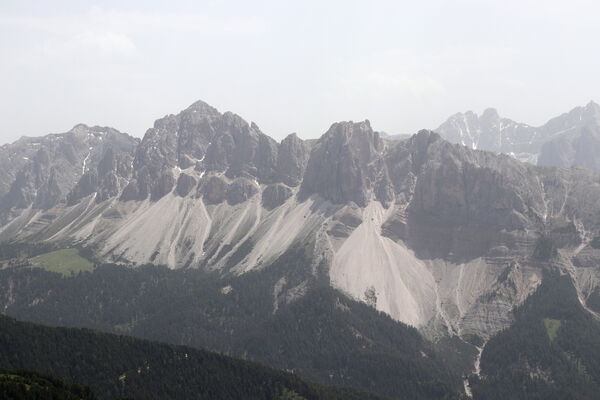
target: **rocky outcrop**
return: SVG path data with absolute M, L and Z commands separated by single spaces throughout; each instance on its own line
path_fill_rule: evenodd
M 495 109 L 489 107 L 479 116 L 471 111 L 456 114 L 451 117 L 435 130 L 439 134 L 448 141 L 466 146 L 472 149 L 490 150 L 500 153 L 513 153 L 517 155 L 536 154 L 539 148 L 539 142 L 542 138 L 536 133 L 534 128 L 524 124 L 518 123 L 506 118 L 501 118 Z
M 293 187 L 298 186 L 302 180 L 310 154 L 310 147 L 308 143 L 298 138 L 296 134 L 294 133 L 287 136 L 281 143 L 278 150 L 277 169 L 281 181 L 287 185 Z
M 234 181 L 227 187 L 227 191 L 226 195 L 227 201 L 230 205 L 234 205 L 239 204 L 244 202 L 255 195 L 258 191 L 257 185 L 247 179 L 239 178 Z
M 131 165 L 133 160 L 133 155 L 130 153 L 116 153 L 112 148 L 108 148 L 105 152 L 96 169 L 91 169 L 85 172 L 68 196 L 68 203 L 72 205 L 81 199 L 92 194 L 96 195 L 95 199 L 98 203 L 119 195 L 129 181 L 132 171 Z
M 406 242 L 424 257 L 463 257 L 467 259 L 484 255 L 505 238 L 503 233 L 539 227 L 544 194 L 532 168 L 520 163 L 509 157 L 500 157 L 487 153 L 475 151 L 445 142 L 438 134 L 428 131 L 422 131 L 408 140 L 388 144 L 384 155 L 385 169 L 380 170 L 379 175 L 386 177 L 388 198 L 395 198 L 396 209 L 387 218 L 381 226 L 383 235 L 393 240 Z M 535 190 L 523 190 L 524 182 Z
M 345 207 L 333 215 L 331 223 L 328 230 L 328 234 L 336 238 L 347 238 L 355 228 L 357 228 L 363 221 L 360 209 L 356 206 L 350 205 L 351 206 Z
M 266 209 L 271 210 L 283 204 L 287 199 L 291 197 L 293 193 L 291 189 L 285 185 L 281 184 L 272 184 L 265 188 L 262 194 L 262 204 Z
M 388 140 L 373 131 L 368 121 L 335 123 L 319 140 L 308 143 L 291 134 L 279 144 L 233 113 L 222 113 L 199 101 L 180 113 L 157 121 L 135 151 L 128 152 L 113 144 L 81 153 L 76 142 L 38 148 L 16 173 L 3 203 L 7 223 L 0 225 L 0 240 L 49 240 L 74 241 L 95 247 L 101 259 L 142 264 L 149 262 L 165 264 L 173 268 L 197 267 L 229 276 L 268 267 L 286 253 L 300 251 L 303 265 L 286 261 L 286 271 L 298 275 L 297 283 L 328 282 L 343 292 L 435 337 L 441 332 L 486 338 L 511 323 L 511 309 L 525 299 L 539 284 L 542 269 L 558 265 L 573 276 L 584 299 L 594 295 L 598 287 L 596 255 L 589 248 L 590 239 L 600 235 L 600 175 L 584 168 L 548 168 L 522 163 L 511 157 L 449 143 L 434 132 L 423 130 L 405 140 Z M 506 123 L 496 113 L 489 110 L 479 121 L 484 127 Z M 549 257 L 535 257 L 541 238 L 548 243 Z M 63 201 L 68 192 L 68 204 L 54 205 Z
M 174 187 L 176 182 L 174 177 L 172 171 L 168 170 L 163 172 L 159 175 L 158 179 L 150 184 L 151 188 L 151 200 L 157 200 L 164 196 L 172 191 Z
M 600 154 L 600 126 L 592 126 L 588 127 L 583 127 L 579 130 L 561 135 L 544 143 L 541 148 L 538 160 L 538 165 L 549 166 L 563 166 L 567 167 L 574 166 L 578 166 L 600 171 L 600 159 L 597 154 Z
M 333 124 L 326 134 L 319 139 L 312 149 L 300 191 L 301 200 L 313 194 L 317 194 L 333 203 L 342 204 L 352 201 L 360 206 L 365 206 L 372 197 L 384 203 L 391 202 L 390 182 L 382 155 L 384 148 L 384 143 L 377 133 L 372 130 L 368 120 L 360 123 L 346 122 Z
M 543 166 L 578 166 L 600 170 L 600 164 L 595 156 L 600 148 L 600 106 L 593 101 L 584 107 L 577 107 L 567 113 L 552 119 L 542 126 L 535 127 L 513 121 L 499 116 L 496 110 L 488 109 L 480 116 L 470 111 L 453 115 L 435 130 L 442 136 L 453 143 L 458 143 L 470 148 L 486 150 L 508 154 L 520 160 Z
M 131 159 L 124 161 L 135 150 L 138 140 L 111 128 L 91 127 L 81 124 L 76 126 L 69 132 L 37 138 L 22 138 L 12 144 L 2 146 L 0 153 L 0 162 L 2 169 L 0 176 L 0 190 L 5 190 L 11 181 L 8 191 L 3 194 L 0 191 L 0 207 L 5 213 L 12 209 L 22 209 L 31 206 L 35 208 L 48 209 L 73 196 L 73 202 L 88 194 L 95 192 L 106 174 L 106 165 L 100 166 L 106 156 L 112 158 L 126 157 L 121 161 L 131 163 Z M 107 187 L 102 200 L 117 193 Z M 81 179 L 81 185 L 76 185 Z M 105 164 L 111 162 L 106 159 Z M 100 176 L 97 169 L 100 167 Z
M 181 173 L 177 181 L 176 191 L 179 196 L 184 197 L 186 196 L 196 187 L 197 183 L 196 179 L 193 177 L 184 173 Z
M 138 201 L 152 194 L 152 200 L 157 200 L 170 191 L 168 186 L 175 183 L 168 176 L 161 173 L 165 170 L 175 168 L 186 169 L 194 165 L 197 172 L 222 172 L 230 179 L 241 177 L 256 179 L 262 183 L 272 183 L 278 179 L 277 164 L 278 145 L 274 140 L 262 133 L 256 124 L 249 124 L 240 117 L 230 112 L 222 114 L 205 103 L 198 101 L 177 115 L 169 115 L 155 122 L 154 127 L 148 130 L 137 150 L 134 165 L 135 187 L 127 191 L 132 194 L 136 192 Z
M 200 195 L 202 195 L 206 204 L 217 204 L 221 203 L 226 200 L 227 196 L 228 184 L 223 179 L 216 176 L 210 176 L 203 184 L 199 189 Z

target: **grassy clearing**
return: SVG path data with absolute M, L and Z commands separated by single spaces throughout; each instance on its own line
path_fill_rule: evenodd
M 70 276 L 71 274 L 75 274 L 81 271 L 93 271 L 94 265 L 88 260 L 80 256 L 78 249 L 69 248 L 71 249 L 64 249 L 43 254 L 35 257 L 31 259 L 32 267 L 39 267 L 49 271 L 59 273 L 65 276 Z
M 559 329 L 561 325 L 561 321 L 559 320 L 544 318 L 543 321 L 545 327 L 548 335 L 551 342 L 553 342 L 557 335 Z

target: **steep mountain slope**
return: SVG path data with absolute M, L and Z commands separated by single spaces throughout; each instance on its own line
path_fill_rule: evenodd
M 600 280 L 596 260 L 588 245 L 600 232 L 600 174 L 583 169 L 534 167 L 509 157 L 451 144 L 432 131 L 422 131 L 403 141 L 386 141 L 367 122 L 335 122 L 318 141 L 307 143 L 292 135 L 279 144 L 231 112 L 222 113 L 199 101 L 180 113 L 157 121 L 136 149 L 128 185 L 111 186 L 110 179 L 96 179 L 96 185 L 85 185 L 83 176 L 70 197 L 47 211 L 31 208 L 0 228 L 0 240 L 77 244 L 91 250 L 98 260 L 134 265 L 152 263 L 177 268 L 189 267 L 214 272 L 223 279 L 269 269 L 286 254 L 301 248 L 306 259 L 301 269 L 280 276 L 286 283 L 271 281 L 268 292 L 281 294 L 284 287 L 295 299 L 324 283 L 391 316 L 395 320 L 410 324 L 432 340 L 454 335 L 477 346 L 511 324 L 513 307 L 522 303 L 540 285 L 543 267 L 532 261 L 538 248 L 546 243 L 564 255 L 561 269 L 573 278 L 582 303 L 597 292 Z M 596 114 L 593 105 L 548 123 L 546 131 L 555 133 L 580 117 Z M 489 111 L 482 124 L 500 129 L 507 124 Z M 511 125 L 511 133 L 526 128 Z M 97 177 L 104 176 L 98 164 Z
M 180 346 L 175 346 L 126 337 L 79 329 L 53 328 L 16 321 L 0 315 L 0 367 L 13 369 L 20 368 L 34 369 L 79 382 L 87 384 L 102 398 L 132 397 L 138 399 L 179 399 L 183 398 L 208 399 L 285 399 L 289 398 L 310 399 L 379 399 L 379 396 L 353 390 L 328 388 L 314 384 L 294 375 L 267 368 L 254 363 L 234 359 L 214 353 Z
M 77 384 L 70 385 L 63 380 L 55 377 L 33 371 L 21 370 L 0 370 L 0 398 L 6 399 L 33 400 L 98 400 L 92 391 L 88 387 Z
M 286 254 L 268 268 L 234 277 L 225 278 L 196 269 L 171 270 L 166 268 L 148 266 L 132 269 L 112 265 L 100 266 L 94 272 L 64 278 L 57 274 L 31 268 L 8 268 L 0 271 L 0 292 L 7 294 L 0 299 L 0 306 L 8 315 L 39 323 L 86 327 L 219 351 L 295 372 L 321 383 L 356 387 L 393 396 L 429 399 L 457 398 L 460 387 L 460 376 L 445 359 L 451 355 L 440 356 L 437 347 L 423 339 L 415 329 L 397 322 L 366 305 L 352 301 L 311 275 L 310 261 L 305 258 L 303 249 Z
M 104 200 L 122 189 L 123 181 L 131 172 L 132 154 L 139 140 L 111 128 L 91 127 L 80 124 L 68 132 L 35 138 L 24 137 L 13 143 L 0 147 L 0 211 L 0 221 L 3 225 L 18 217 L 34 224 L 39 214 L 35 210 L 48 210 L 62 202 L 73 202 L 96 191 L 95 186 L 98 179 L 104 180 L 105 193 L 99 193 L 99 200 Z M 101 175 L 96 175 L 97 170 Z
M 600 137 L 598 133 L 600 126 L 600 106 L 593 101 L 584 107 L 577 107 L 567 113 L 552 119 L 542 126 L 534 127 L 505 118 L 501 118 L 495 109 L 486 109 L 480 117 L 471 111 L 453 115 L 435 130 L 443 137 L 453 143 L 459 143 L 473 149 L 489 150 L 499 153 L 509 154 L 520 160 L 534 164 L 552 166 L 580 166 L 600 171 L 600 167 L 596 155 L 600 145 Z
M 474 385 L 473 393 L 476 398 L 489 399 L 563 399 L 567 398 L 592 399 L 598 397 L 600 378 L 599 352 L 600 346 L 600 322 L 582 308 L 575 289 L 568 275 L 562 275 L 548 270 L 543 283 L 535 294 L 528 299 L 516 312 L 516 322 L 509 328 L 490 340 L 483 353 L 481 360 L 481 376 L 472 378 Z

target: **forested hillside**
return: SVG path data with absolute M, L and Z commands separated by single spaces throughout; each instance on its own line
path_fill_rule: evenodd
M 96 332 L 85 329 L 55 328 L 20 322 L 8 317 L 0 316 L 0 368 L 36 370 L 64 378 L 71 382 L 77 382 L 89 385 L 101 399 L 114 399 L 120 397 L 129 397 L 137 399 L 341 399 L 378 399 L 382 397 L 353 390 L 328 388 L 314 384 L 295 375 L 264 367 L 257 364 L 187 347 L 162 344 L 134 338 Z M 81 398 L 94 399 L 93 395 L 77 385 Z
M 83 272 L 69 277 L 37 268 L 22 267 L 0 270 L 0 290 L 6 294 L 2 300 L 7 314 L 20 319 L 51 325 L 78 326 L 213 350 L 263 363 L 278 368 L 287 369 L 327 385 L 352 386 L 393 396 L 428 399 L 458 398 L 460 389 L 460 372 L 450 369 L 444 357 L 455 360 L 456 352 L 449 352 L 442 358 L 433 345 L 421 337 L 417 330 L 400 323 L 364 304 L 353 301 L 327 285 L 321 285 L 295 298 L 283 289 L 300 285 L 298 292 L 302 290 L 301 282 L 293 282 L 294 271 L 303 268 L 302 254 L 294 253 L 280 260 L 280 264 L 266 270 L 223 281 L 218 276 L 198 270 L 171 270 L 161 267 L 149 266 L 131 269 L 113 265 L 100 266 L 91 273 Z M 280 282 L 283 291 L 274 294 L 272 288 L 279 280 L 284 271 L 287 277 L 287 282 Z
M 70 384 L 59 378 L 33 371 L 23 370 L 0 370 L 0 399 L 13 400 L 99 400 L 89 387 L 77 384 Z
M 570 278 L 566 275 L 561 275 L 556 272 L 548 272 L 540 288 L 520 307 L 515 311 L 516 321 L 512 326 L 491 339 L 486 346 L 481 359 L 482 379 L 472 379 L 475 398 L 488 400 L 503 399 L 537 399 L 542 400 L 557 399 L 597 399 L 600 392 L 600 322 L 582 308 Z

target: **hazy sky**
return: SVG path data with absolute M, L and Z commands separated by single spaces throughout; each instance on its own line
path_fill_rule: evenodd
M 412 133 L 422 128 L 435 128 L 454 112 L 496 107 L 503 116 L 535 125 L 592 99 L 600 100 L 600 4 L 594 1 L 462 1 L 230 1 L 107 1 L 103 2 L 0 0 L 0 105 L 1 113 L 0 144 L 24 136 L 66 131 L 79 122 L 111 126 L 141 137 L 157 118 L 180 111 L 200 98 L 222 111 L 230 110 L 255 123 L 277 140 L 294 131 L 304 138 L 319 137 L 334 121 L 370 119 L 373 128 L 391 133 Z

